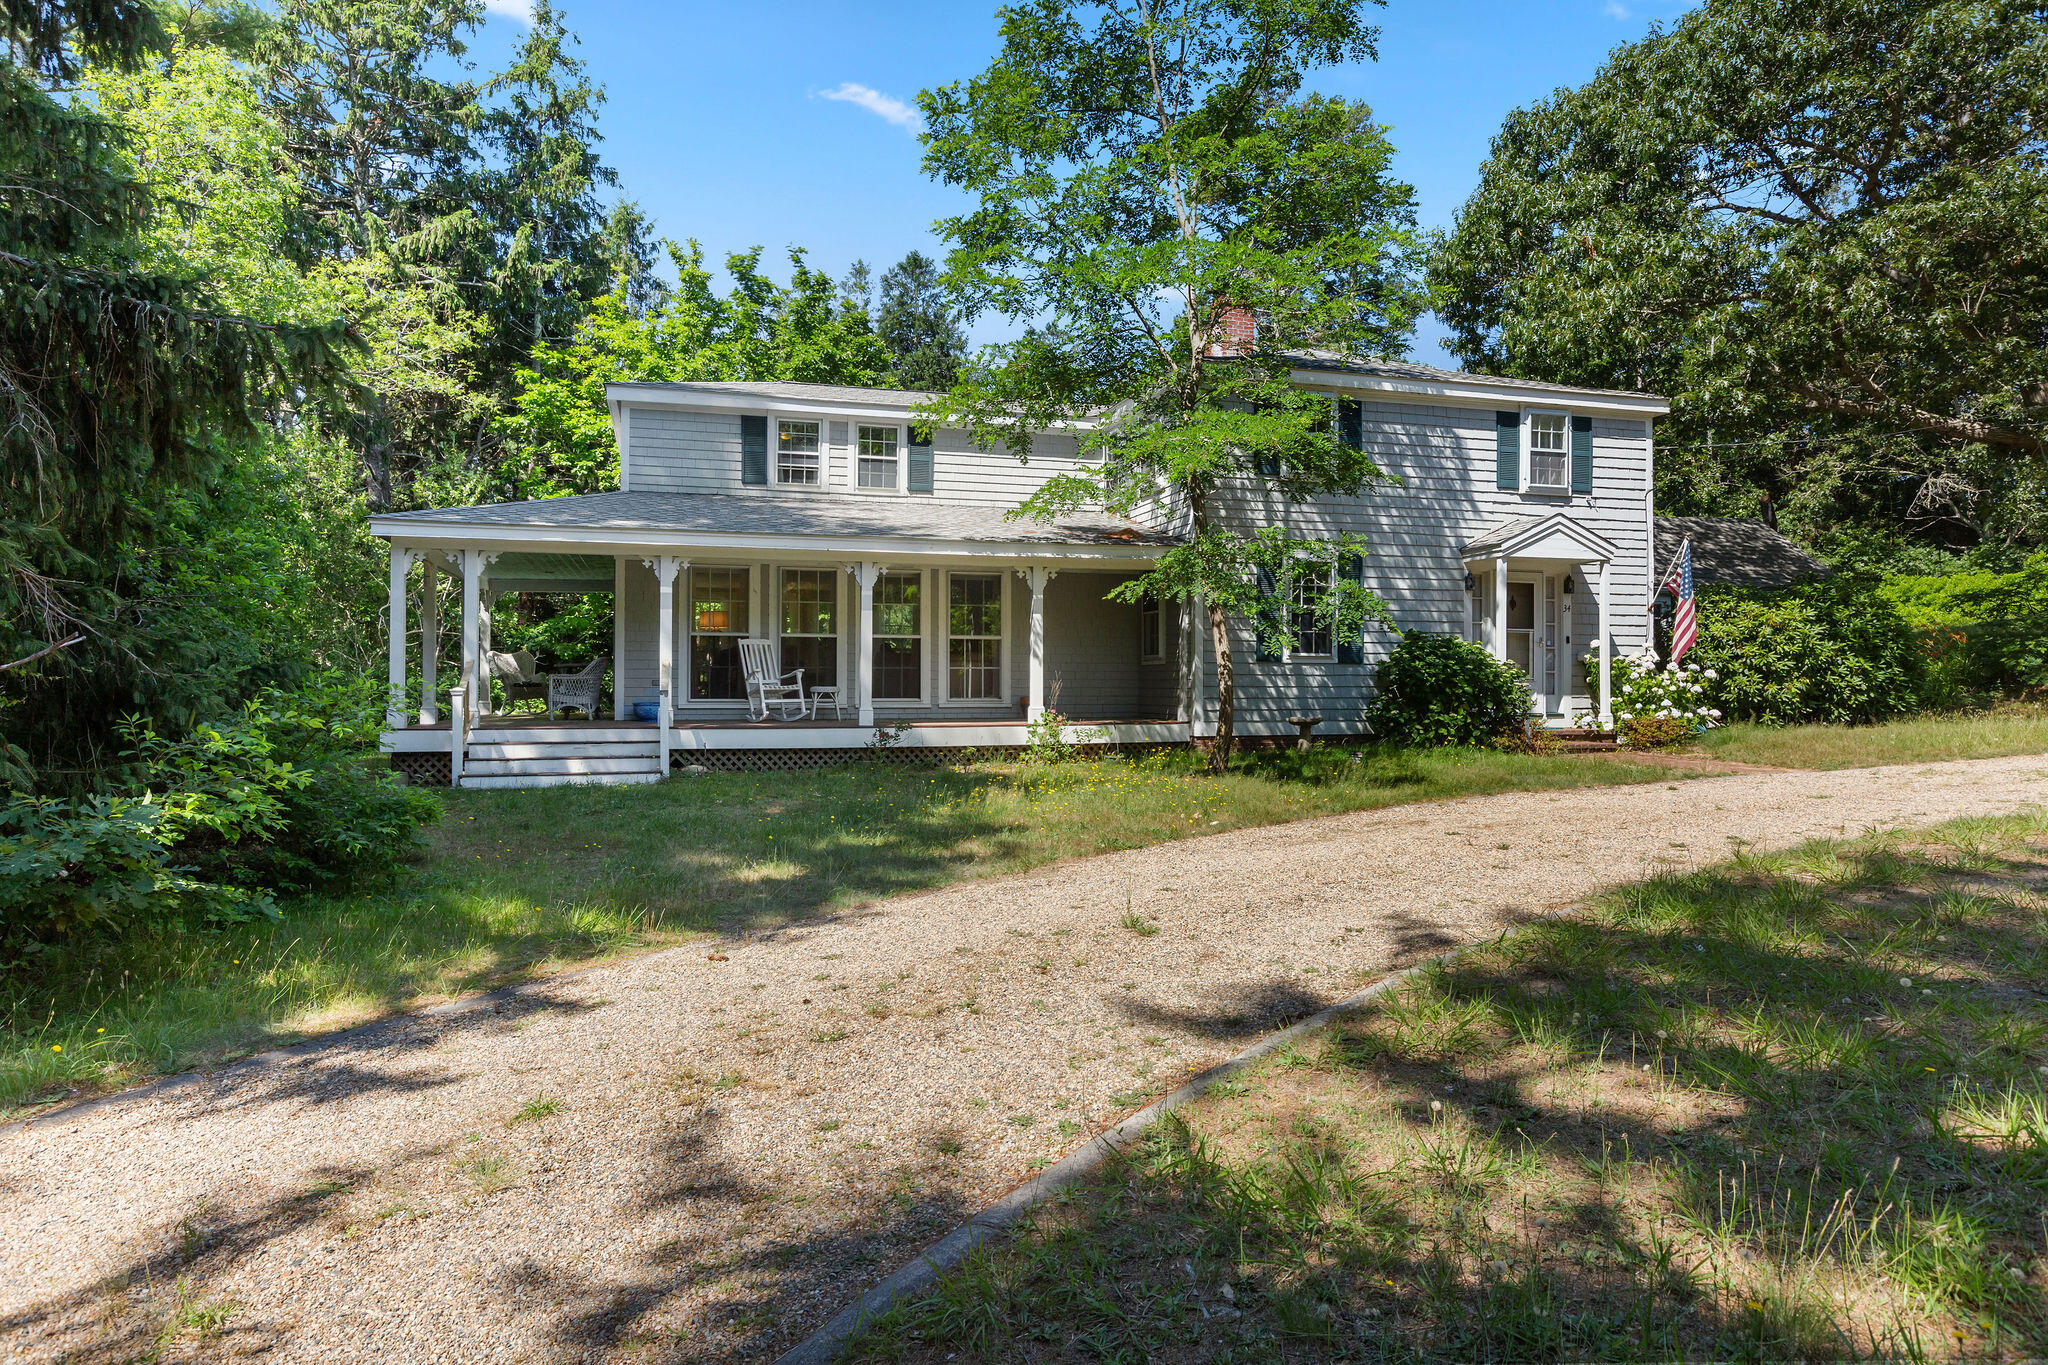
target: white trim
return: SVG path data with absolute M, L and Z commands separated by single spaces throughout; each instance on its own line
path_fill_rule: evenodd
M 941 678 L 941 706 L 968 707 L 989 707 L 1014 705 L 1009 676 L 1010 595 L 1007 584 L 1010 574 L 1001 570 L 946 568 L 939 574 L 943 581 L 943 602 L 937 609 L 937 619 L 945 628 L 937 632 L 939 642 L 947 647 L 939 652 L 938 667 Z M 950 632 L 950 589 L 954 578 L 962 575 L 981 578 L 995 577 L 998 581 L 999 628 L 994 638 L 998 648 L 997 674 L 1000 694 L 992 698 L 956 697 L 951 694 L 950 661 L 950 644 L 953 639 L 989 639 L 985 636 L 953 637 Z
M 624 721 L 630 713 L 632 700 L 629 696 L 623 669 L 626 641 L 626 614 L 625 607 L 627 560 L 625 556 L 614 556 L 614 633 L 612 667 L 614 682 L 614 720 Z
M 414 547 L 463 542 L 501 551 L 517 551 L 537 545 L 589 545 L 593 553 L 640 554 L 661 550 L 729 550 L 743 554 L 810 553 L 834 558 L 884 556 L 898 558 L 909 556 L 973 558 L 1095 560 L 1125 564 L 1149 563 L 1164 554 L 1170 546 L 1130 546 L 1109 544 L 978 541 L 929 538 L 717 532 L 625 531 L 615 527 L 551 527 L 433 521 L 423 518 L 371 518 L 370 534 Z
M 918 637 L 921 656 L 918 672 L 919 694 L 914 698 L 872 696 L 872 707 L 877 712 L 932 706 L 934 655 L 931 639 L 932 593 L 929 588 L 928 573 L 924 567 L 904 568 L 884 565 L 875 582 L 877 591 L 888 577 L 913 576 L 918 579 Z M 873 658 L 871 654 L 866 678 L 862 680 L 862 696 L 869 696 L 873 688 Z M 880 640 L 907 638 L 899 636 L 883 636 L 871 632 L 870 638 L 879 644 Z M 877 601 L 873 609 L 880 609 Z
M 1392 378 L 1310 368 L 1292 368 L 1289 380 L 1303 388 L 1359 391 L 1423 397 L 1444 404 L 1519 408 L 1532 402 L 1557 404 L 1579 412 L 1645 417 L 1663 416 L 1670 412 L 1670 401 L 1659 396 L 1595 395 L 1567 389 L 1535 390 L 1517 385 L 1490 384 L 1480 377 L 1467 377 L 1459 381 Z
M 727 571 L 740 568 L 746 575 L 746 601 L 742 609 L 744 618 L 738 631 L 704 633 L 736 639 L 754 635 L 757 564 L 692 560 L 683 572 L 681 594 L 674 599 L 675 611 L 681 621 L 669 623 L 672 630 L 678 624 L 681 647 L 677 666 L 683 676 L 674 703 L 675 711 L 746 707 L 746 697 L 697 699 L 693 697 L 694 622 L 694 574 L 700 570 Z
M 1548 407 L 1524 407 L 1521 412 L 1520 439 L 1521 450 L 1520 491 L 1524 495 L 1568 498 L 1572 496 L 1572 414 L 1564 409 Z M 1563 461 L 1563 478 L 1560 484 L 1537 486 L 1533 481 L 1534 448 L 1533 443 L 1533 422 L 1536 417 L 1554 417 L 1562 419 L 1564 428 L 1564 445 L 1561 454 Z
M 771 425 L 770 480 L 766 486 L 781 491 L 812 493 L 829 491 L 829 465 L 828 420 L 807 416 L 783 416 L 770 413 L 767 419 Z M 814 449 L 816 480 L 784 480 L 781 456 L 781 426 L 787 424 L 802 424 L 816 428 Z
M 1306 576 L 1295 572 L 1289 578 L 1287 599 L 1288 603 L 1286 628 L 1291 641 L 1282 650 L 1281 663 L 1335 663 L 1337 656 L 1338 631 L 1334 623 L 1330 628 L 1331 647 L 1328 652 L 1312 653 L 1297 653 L 1291 644 L 1294 631 L 1293 617 L 1298 609 L 1294 600 L 1294 587 Z M 1333 596 L 1336 591 L 1338 567 L 1334 563 L 1329 566 L 1329 575 L 1325 582 L 1325 591 Z M 1302 560 L 1301 563 L 1313 563 L 1313 560 Z
M 857 749 L 872 744 L 877 731 L 860 726 L 812 727 L 797 723 L 771 727 L 678 729 L 671 733 L 671 748 L 680 751 L 782 750 L 801 749 Z M 991 721 L 985 724 L 912 724 L 897 742 L 903 748 L 973 748 L 1026 745 L 1031 741 L 1027 725 Z M 1116 722 L 1079 722 L 1063 729 L 1068 742 L 1083 744 L 1185 743 L 1191 735 L 1189 722 L 1120 723 Z M 386 734 L 387 742 L 402 737 Z
M 609 406 L 616 445 L 620 455 L 620 478 L 619 491 L 631 491 L 630 453 L 632 449 L 630 411 L 625 405 L 612 401 Z
M 906 414 L 916 412 L 922 400 L 906 393 L 899 402 L 883 395 L 864 402 L 835 397 L 808 398 L 755 391 L 697 388 L 693 386 L 669 387 L 613 381 L 606 384 L 606 400 L 625 404 L 747 413 L 854 414 L 904 422 Z M 1076 418 L 1042 429 L 1046 432 L 1068 432 L 1094 430 L 1101 424 L 1093 418 Z
M 903 423 L 863 422 L 857 419 L 849 419 L 849 465 L 847 490 L 855 495 L 867 497 L 907 497 L 908 427 Z M 894 430 L 896 434 L 895 483 L 890 487 L 864 487 L 859 484 L 861 431 L 863 427 Z

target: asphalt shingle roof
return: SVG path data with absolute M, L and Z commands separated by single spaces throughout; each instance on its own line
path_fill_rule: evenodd
M 1442 383 L 1476 383 L 1545 392 L 1652 400 L 1660 400 L 1660 396 L 1645 392 L 1565 385 L 1520 378 L 1444 369 L 1405 361 L 1348 358 L 1331 352 L 1304 351 L 1291 353 L 1288 358 L 1299 368 L 1361 374 L 1390 379 Z
M 1728 518 L 1692 517 L 1658 517 L 1655 526 L 1657 563 L 1660 576 L 1675 559 L 1686 536 L 1692 539 L 1695 583 L 1699 585 L 1780 588 L 1807 579 L 1825 576 L 1831 571 L 1819 560 L 1775 530 L 1759 522 Z
M 384 514 L 379 520 L 507 528 L 540 527 L 604 530 L 927 539 L 1006 543 L 1172 545 L 1177 539 L 1133 522 L 1100 514 L 1074 513 L 1051 524 L 1006 519 L 1006 506 L 913 499 L 885 499 L 830 495 L 739 495 L 615 491 L 549 499 Z

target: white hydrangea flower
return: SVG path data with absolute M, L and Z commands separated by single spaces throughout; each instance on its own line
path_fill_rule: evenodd
M 1710 680 L 1718 680 L 1718 672 L 1711 668 L 1709 668 L 1704 671 L 1704 677 Z

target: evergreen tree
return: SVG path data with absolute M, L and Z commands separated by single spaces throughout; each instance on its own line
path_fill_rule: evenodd
M 115 718 L 138 709 L 167 721 L 188 720 L 216 699 L 203 695 L 218 675 L 188 666 L 211 642 L 159 628 L 179 608 L 163 558 L 180 534 L 188 501 L 219 480 L 239 445 L 257 437 L 277 392 L 322 384 L 336 374 L 345 340 L 343 325 L 266 322 L 235 314 L 205 283 L 148 255 L 143 240 L 157 207 L 122 157 L 120 130 L 89 105 L 54 97 L 80 79 L 83 62 L 130 70 L 163 46 L 163 31 L 143 6 L 8 0 L 0 72 L 0 684 L 1 766 L 14 784 L 90 785 L 110 761 Z
M 891 355 L 890 378 L 897 387 L 941 393 L 952 388 L 966 350 L 966 337 L 958 322 L 959 312 L 937 262 L 914 249 L 881 276 L 877 331 Z

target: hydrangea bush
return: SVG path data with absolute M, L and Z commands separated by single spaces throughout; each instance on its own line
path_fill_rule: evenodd
M 1676 742 L 1719 724 L 1724 713 L 1710 704 L 1709 689 L 1719 676 L 1716 670 L 1693 663 L 1658 663 L 1646 659 L 1621 657 L 1614 660 L 1611 671 L 1616 723 L 1626 738 L 1640 730 L 1642 738 L 1662 743 Z

